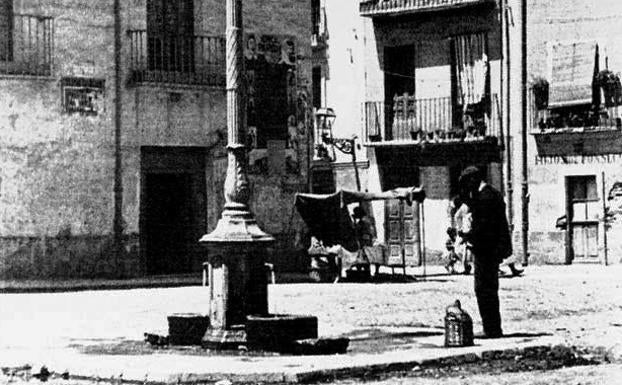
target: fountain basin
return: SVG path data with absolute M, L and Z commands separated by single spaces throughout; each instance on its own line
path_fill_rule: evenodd
M 298 340 L 303 340 L 314 339 L 318 337 L 318 320 L 316 316 L 300 315 L 278 314 L 271 314 L 267 315 L 251 315 L 247 316 L 246 328 L 247 340 L 247 345 L 249 349 L 258 350 L 263 350 L 282 351 Z
M 169 343 L 172 345 L 200 345 L 203 337 L 210 324 L 209 317 L 201 314 L 193 313 L 175 313 L 168 316 L 169 336 Z

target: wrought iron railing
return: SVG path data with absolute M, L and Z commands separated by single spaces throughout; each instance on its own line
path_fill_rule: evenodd
M 455 108 L 451 97 L 418 99 L 413 96 L 405 95 L 394 99 L 392 103 L 378 102 L 365 102 L 364 107 L 364 133 L 368 142 L 446 142 L 483 140 L 487 138 L 501 138 L 497 95 L 493 95 L 489 103 L 481 103 L 465 110 Z
M 144 30 L 131 30 L 127 32 L 130 40 L 130 70 L 129 79 L 130 83 L 161 83 L 195 85 L 225 86 L 225 41 L 223 36 L 161 36 L 154 34 L 149 34 Z
M 54 44 L 54 23 L 53 18 L 44 16 L 23 14 L 16 14 L 5 23 L 0 26 L 0 74 L 15 75 L 46 76 L 51 76 L 52 72 Z
M 531 132 L 535 134 L 546 133 L 553 133 L 603 131 L 614 130 L 622 130 L 622 107 L 617 105 L 607 106 L 603 103 L 596 109 L 593 104 L 565 105 L 548 105 L 548 98 L 541 95 L 537 95 L 535 90 L 531 88 L 528 93 L 528 101 L 530 122 L 532 123 Z

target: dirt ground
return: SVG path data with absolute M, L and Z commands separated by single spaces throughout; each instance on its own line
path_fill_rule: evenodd
M 12 351 L 43 351 L 73 346 L 88 349 L 98 349 L 123 341 L 142 341 L 144 332 L 167 334 L 167 315 L 172 313 L 207 312 L 208 294 L 206 287 L 196 287 L 26 294 L 0 294 L 0 308 L 5 309 L 0 319 L 0 352 L 10 355 Z M 411 283 L 353 284 L 297 284 L 269 286 L 269 310 L 273 313 L 310 314 L 319 317 L 319 336 L 340 336 L 377 335 L 378 345 L 368 344 L 366 349 L 359 347 L 362 353 L 373 353 L 375 349 L 386 349 L 383 336 L 390 334 L 392 339 L 406 332 L 411 328 L 424 327 L 442 332 L 445 308 L 458 298 L 473 317 L 475 332 L 482 329 L 473 292 L 473 276 L 437 274 Z M 604 346 L 622 358 L 622 266 L 575 265 L 528 267 L 524 277 L 501 279 L 500 288 L 501 310 L 505 333 L 545 334 L 563 338 L 567 346 Z M 409 375 L 374 380 L 371 384 L 549 384 L 622 384 L 620 365 L 604 365 L 550 370 L 545 372 L 531 371 L 504 374 L 458 369 L 455 374 L 444 372 L 413 376 Z

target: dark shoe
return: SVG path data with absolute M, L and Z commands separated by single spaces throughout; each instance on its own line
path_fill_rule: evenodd
M 492 339 L 501 338 L 503 337 L 503 333 L 502 332 L 492 333 L 487 334 L 483 332 L 479 333 L 474 334 L 474 338 L 477 339 Z
M 514 263 L 510 263 L 512 264 L 508 264 L 508 268 L 509 267 L 511 271 L 513 276 L 519 276 L 523 274 L 524 272 L 524 270 L 522 269 L 518 269 L 516 268 Z

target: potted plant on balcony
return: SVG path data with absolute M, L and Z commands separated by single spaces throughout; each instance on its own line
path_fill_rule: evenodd
M 597 78 L 597 82 L 598 86 L 602 88 L 604 97 L 604 103 L 607 108 L 616 106 L 621 104 L 622 94 L 622 87 L 619 75 L 608 69 L 606 69 L 599 72 Z
M 549 100 L 549 83 L 546 79 L 542 77 L 538 77 L 532 82 L 533 94 L 534 92 L 535 105 L 537 110 L 544 110 L 548 108 Z

